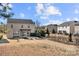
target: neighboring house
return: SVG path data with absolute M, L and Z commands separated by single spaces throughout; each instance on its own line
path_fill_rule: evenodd
M 46 31 L 47 29 L 48 27 L 48 29 L 51 34 L 54 30 L 55 33 L 57 33 L 57 24 L 50 24 L 46 26 L 40 26 L 40 30 L 41 29 Z
M 47 26 L 40 26 L 39 29 L 44 30 L 48 29 L 47 28 Z
M 53 32 L 57 33 L 57 24 L 49 24 L 51 25 L 47 25 L 47 27 L 50 33 L 54 33 Z
M 69 33 L 75 34 L 79 33 L 79 21 L 67 21 L 69 22 L 65 22 L 59 25 L 58 28 L 58 33 L 66 33 L 71 34 Z
M 12 38 L 17 37 L 17 36 L 21 38 L 24 37 L 30 36 L 30 33 L 34 33 L 35 32 L 35 28 L 36 28 L 35 24 L 32 20 L 26 19 L 8 19 L 7 22 L 7 26 L 8 30 L 7 35 L 8 38 Z

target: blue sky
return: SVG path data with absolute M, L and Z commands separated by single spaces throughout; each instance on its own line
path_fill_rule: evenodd
M 57 24 L 59 24 L 66 21 L 70 21 L 75 20 L 79 21 L 79 4 L 77 3 L 51 3 L 53 4 L 47 3 L 40 3 L 42 4 L 36 3 L 13 3 L 9 5 L 12 7 L 12 11 L 14 14 L 15 15 L 11 18 L 17 18 L 28 19 L 32 19 L 34 21 L 38 20 L 40 23 L 40 25 Z

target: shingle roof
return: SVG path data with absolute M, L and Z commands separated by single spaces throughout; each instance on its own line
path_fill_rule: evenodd
M 57 24 L 48 24 L 50 25 L 46 25 L 49 26 L 57 26 Z
M 8 18 L 7 23 L 19 23 L 30 24 L 36 24 L 30 19 L 9 19 Z
M 72 24 L 76 25 L 74 26 L 79 26 L 79 21 L 67 21 L 69 22 L 65 22 L 59 25 L 60 26 L 70 26 Z

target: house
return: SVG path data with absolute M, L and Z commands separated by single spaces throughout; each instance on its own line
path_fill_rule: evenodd
M 57 33 L 57 24 L 48 24 L 50 25 L 40 26 L 39 29 L 46 31 L 47 29 L 48 27 L 48 29 L 51 34 L 54 30 L 55 33 Z
M 28 19 L 8 19 L 7 22 L 7 26 L 8 30 L 7 35 L 8 38 L 20 37 L 21 38 L 25 37 L 30 36 L 30 33 L 34 33 L 35 32 L 35 28 L 36 28 L 35 24 L 32 20 Z
M 57 24 L 51 24 L 47 25 L 47 27 L 50 33 L 57 33 Z
M 40 26 L 39 29 L 44 30 L 48 29 L 47 28 L 47 26 Z
M 40 26 L 39 29 L 46 31 L 48 27 L 49 32 L 52 33 L 54 29 L 55 34 L 56 32 L 57 34 L 57 24 L 51 24 L 44 26 Z
M 58 31 L 56 32 L 61 33 L 66 33 L 70 34 L 70 33 L 74 34 L 78 34 L 79 32 L 79 21 L 67 21 L 69 22 L 65 22 L 59 25 L 58 27 Z

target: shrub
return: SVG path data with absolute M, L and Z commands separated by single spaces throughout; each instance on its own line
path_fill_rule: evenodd
M 62 31 L 59 31 L 58 34 L 62 34 Z
M 2 34 L 0 37 L 0 41 L 3 37 L 3 36 Z
M 30 36 L 39 37 L 41 37 L 41 34 L 36 32 L 35 33 L 31 33 Z
M 62 32 L 66 35 L 67 35 L 69 34 L 65 31 Z
M 52 32 L 54 34 L 57 32 L 53 29 Z
M 70 35 L 67 33 L 65 33 L 65 35 Z
M 45 37 L 45 33 L 46 35 L 45 31 L 41 30 L 37 31 L 34 32 L 36 33 L 31 33 L 30 36 L 39 37 Z
M 45 31 L 41 30 L 40 33 L 42 37 L 45 37 L 45 33 L 46 35 Z
M 48 29 L 47 27 L 46 34 L 48 34 L 48 38 L 50 34 L 50 33 Z
M 39 32 L 40 33 L 36 33 L 36 37 L 41 37 L 41 33 Z
M 36 36 L 36 33 L 31 33 L 30 36 Z
M 74 36 L 79 36 L 79 33 L 75 33 Z

